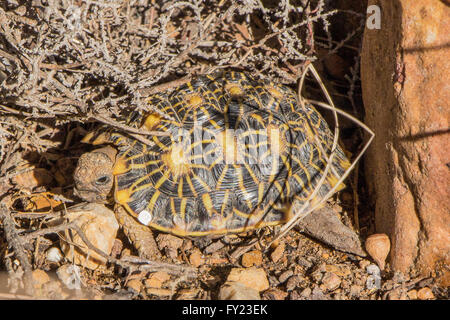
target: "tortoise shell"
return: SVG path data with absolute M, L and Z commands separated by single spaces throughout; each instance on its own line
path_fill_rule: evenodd
M 128 125 L 151 131 L 166 132 L 166 136 L 150 136 L 151 145 L 145 144 L 123 133 L 110 129 L 100 129 L 90 133 L 84 138 L 84 142 L 95 144 L 113 144 L 118 150 L 113 172 L 115 179 L 115 201 L 120 204 L 141 223 L 159 230 L 181 236 L 196 236 L 244 231 L 285 222 L 291 217 L 290 206 L 294 201 L 304 202 L 313 191 L 321 177 L 327 163 L 322 151 L 329 154 L 333 143 L 333 135 L 325 121 L 312 105 L 301 105 L 296 94 L 291 88 L 266 81 L 259 81 L 244 73 L 236 72 L 225 72 L 218 75 L 201 76 L 177 88 L 170 93 L 164 92 L 152 95 L 147 100 L 155 111 L 149 114 L 133 112 L 128 119 Z M 342 149 L 338 147 L 329 173 L 314 200 L 321 199 L 337 182 L 339 178 L 350 165 Z

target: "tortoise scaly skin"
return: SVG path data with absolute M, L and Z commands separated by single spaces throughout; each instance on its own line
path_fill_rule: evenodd
M 122 132 L 104 127 L 88 134 L 82 141 L 96 145 L 111 145 L 118 153 L 108 166 L 108 170 L 99 170 L 94 160 L 91 165 L 83 164 L 90 155 L 80 159 L 75 175 L 76 190 L 81 197 L 89 201 L 103 201 L 111 188 L 109 184 L 113 179 L 115 202 L 125 209 L 128 214 L 144 225 L 180 236 L 198 236 L 245 231 L 286 222 L 293 214 L 291 207 L 294 202 L 302 204 L 314 190 L 324 171 L 327 162 L 322 150 L 329 154 L 333 143 L 333 135 L 324 119 L 311 105 L 301 105 L 295 92 L 288 87 L 267 81 L 259 81 L 244 73 L 234 72 L 225 72 L 218 75 L 201 76 L 177 88 L 170 93 L 164 92 L 150 96 L 147 101 L 157 111 L 149 114 L 131 113 L 126 123 L 134 128 L 171 133 L 167 136 L 150 136 L 153 145 L 146 145 Z M 342 149 L 338 147 L 329 173 L 312 203 L 321 199 L 337 182 L 350 164 Z

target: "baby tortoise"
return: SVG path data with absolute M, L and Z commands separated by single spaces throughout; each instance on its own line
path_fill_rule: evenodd
M 149 227 L 179 236 L 199 236 L 240 232 L 284 223 L 294 215 L 291 209 L 293 202 L 303 204 L 312 193 L 319 181 L 327 164 L 323 151 L 330 154 L 333 143 L 333 135 L 325 121 L 312 105 L 301 105 L 295 92 L 288 87 L 267 81 L 254 80 L 249 74 L 228 71 L 215 76 L 201 76 L 177 88 L 170 93 L 164 92 L 150 96 L 147 101 L 157 111 L 145 115 L 133 111 L 125 121 L 129 127 L 168 134 L 149 136 L 152 145 L 145 144 L 121 131 L 106 127 L 102 127 L 86 135 L 82 142 L 108 146 L 80 156 L 74 177 L 76 194 L 88 202 L 107 202 L 112 188 L 119 221 L 141 253 L 148 249 L 147 235 L 152 235 Z M 319 201 L 338 181 L 350 164 L 342 149 L 338 146 L 328 175 L 312 202 Z

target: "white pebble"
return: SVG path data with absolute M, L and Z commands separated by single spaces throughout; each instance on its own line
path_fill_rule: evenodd
M 57 263 L 61 262 L 64 256 L 63 255 L 60 249 L 56 247 L 50 247 L 46 252 L 46 257 L 47 261 Z

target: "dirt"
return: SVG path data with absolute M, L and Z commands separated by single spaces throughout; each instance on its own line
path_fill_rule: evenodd
M 270 287 L 259 292 L 261 299 L 299 300 L 320 299 L 448 299 L 448 291 L 430 278 L 424 278 L 392 272 L 388 263 L 379 280 L 372 273 L 373 261 L 329 247 L 293 229 L 274 245 L 265 250 L 277 230 L 272 228 L 217 238 L 182 239 L 160 233 L 154 234 L 163 258 L 149 269 L 133 267 L 130 262 L 137 254 L 125 235 L 119 232 L 111 253 L 112 260 L 103 267 L 93 270 L 72 264 L 55 252 L 60 246 L 60 232 L 48 222 L 64 218 L 64 209 L 81 202 L 73 193 L 73 173 L 78 157 L 91 148 L 79 141 L 87 131 L 102 124 L 129 131 L 118 119 L 132 109 L 150 111 L 144 96 L 162 89 L 171 90 L 177 84 L 196 75 L 213 72 L 220 68 L 231 68 L 250 72 L 259 78 L 269 78 L 294 88 L 306 64 L 313 61 L 337 105 L 362 120 L 364 114 L 359 79 L 359 59 L 364 8 L 335 7 L 311 0 L 310 7 L 299 11 L 287 1 L 286 8 L 271 1 L 250 1 L 245 5 L 227 1 L 212 1 L 205 4 L 147 1 L 129 6 L 129 1 L 104 2 L 98 1 L 88 7 L 84 1 L 54 1 L 52 8 L 40 1 L 9 0 L 0 3 L 0 298 L 13 299 L 41 298 L 64 299 L 217 299 L 221 288 L 234 268 L 251 268 L 267 278 Z M 364 239 L 374 232 L 373 209 L 367 196 L 363 172 L 357 167 L 347 181 L 347 188 L 332 200 L 340 208 L 341 220 Z M 361 148 L 361 130 L 345 119 L 341 123 L 341 139 L 349 153 L 354 154 Z M 320 88 L 308 79 L 304 96 L 320 97 Z M 235 251 L 255 239 L 260 241 L 238 256 Z

